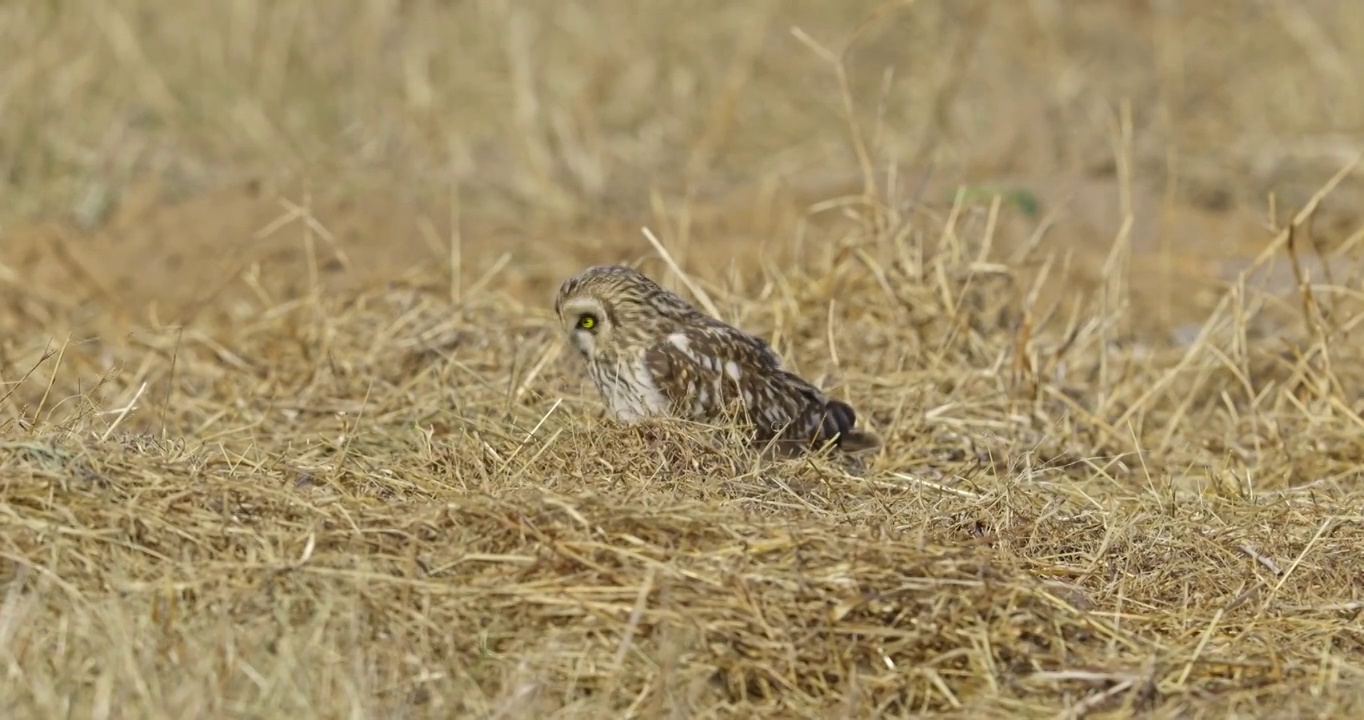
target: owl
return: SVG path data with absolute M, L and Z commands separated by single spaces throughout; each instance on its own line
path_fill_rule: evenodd
M 755 337 L 704 313 L 636 270 L 616 264 L 592 266 L 561 284 L 554 308 L 570 343 L 585 360 L 589 374 L 611 415 L 628 425 L 650 417 L 672 417 L 714 423 L 736 415 L 752 426 L 754 442 L 791 453 L 832 444 L 848 453 L 880 447 L 877 436 L 855 428 L 856 414 L 849 404 L 829 398 L 809 382 L 781 367 L 781 360 L 763 339 Z

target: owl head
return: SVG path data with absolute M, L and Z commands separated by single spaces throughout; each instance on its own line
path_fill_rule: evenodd
M 603 345 L 609 345 L 615 329 L 615 320 L 606 303 L 598 297 L 588 294 L 580 294 L 562 300 L 555 306 L 561 323 L 573 347 L 585 356 L 591 357 L 597 354 L 599 339 Z
M 565 281 L 560 287 L 555 302 L 555 309 L 562 327 L 574 348 L 590 359 L 620 353 L 631 347 L 640 346 L 666 332 L 675 322 L 696 311 L 686 302 L 634 269 L 619 265 L 600 265 L 590 267 Z

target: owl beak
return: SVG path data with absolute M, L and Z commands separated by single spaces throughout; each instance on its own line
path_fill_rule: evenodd
M 570 342 L 581 354 L 588 355 L 590 351 L 591 336 L 589 332 L 578 329 L 570 332 Z

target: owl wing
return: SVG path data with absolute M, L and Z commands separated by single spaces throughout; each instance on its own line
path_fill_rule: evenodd
M 646 350 L 645 362 L 657 386 L 668 399 L 679 416 L 697 420 L 718 420 L 737 403 L 756 427 L 758 439 L 764 441 L 779 437 L 802 443 L 820 443 L 838 436 L 851 434 L 856 417 L 851 407 L 844 403 L 827 399 L 821 391 L 800 377 L 781 368 L 781 360 L 766 342 L 719 323 L 679 328 Z

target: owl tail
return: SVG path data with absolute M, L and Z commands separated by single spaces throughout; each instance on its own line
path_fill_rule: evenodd
M 835 444 L 844 452 L 858 452 L 879 447 L 881 441 L 874 434 L 855 428 L 857 416 L 854 410 L 849 404 L 836 400 L 828 399 L 824 408 L 824 415 L 820 428 L 820 444 L 834 438 Z

